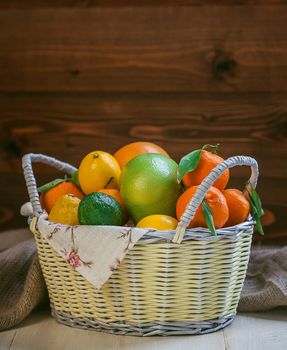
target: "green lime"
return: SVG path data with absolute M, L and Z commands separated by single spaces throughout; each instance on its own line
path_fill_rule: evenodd
M 181 187 L 177 180 L 177 171 L 178 167 L 177 163 L 170 158 L 160 154 L 154 154 L 153 153 L 140 155 L 134 158 L 127 163 L 122 172 L 120 180 L 120 190 L 122 198 L 132 218 L 135 223 L 147 216 L 157 214 L 162 214 L 176 217 L 176 202 L 181 193 Z
M 112 197 L 108 195 L 98 192 L 94 192 L 85 196 L 82 200 L 79 205 L 78 212 L 78 217 L 80 225 L 111 225 L 120 226 L 122 223 L 122 209 L 119 203 Z

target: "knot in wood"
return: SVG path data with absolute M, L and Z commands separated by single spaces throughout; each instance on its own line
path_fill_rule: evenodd
M 232 55 L 222 50 L 221 50 L 216 49 L 214 53 L 213 58 L 211 62 L 212 66 L 213 76 L 217 79 L 221 79 L 228 75 L 233 77 L 236 67 L 237 63 L 236 62 Z

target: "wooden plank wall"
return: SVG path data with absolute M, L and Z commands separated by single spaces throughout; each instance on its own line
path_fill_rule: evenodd
M 101 149 L 112 152 L 125 143 L 140 140 L 154 141 L 167 149 L 177 160 L 186 153 L 206 143 L 222 143 L 221 153 L 225 157 L 237 154 L 249 154 L 258 159 L 261 170 L 259 188 L 267 214 L 264 220 L 267 234 L 263 242 L 287 243 L 286 216 L 286 196 L 287 168 L 286 164 L 287 66 L 287 2 L 276 0 L 245 1 L 161 0 L 148 1 L 114 0 L 83 1 L 60 0 L 56 2 L 49 0 L 1 0 L 0 5 L 0 110 L 0 215 L 1 229 L 25 226 L 25 220 L 18 215 L 20 204 L 27 199 L 20 163 L 21 156 L 27 152 L 40 152 L 55 156 L 77 165 L 82 157 L 90 150 Z M 39 182 L 47 181 L 57 174 L 52 170 L 37 165 L 36 171 Z M 232 171 L 234 185 L 241 186 L 249 174 L 248 168 Z

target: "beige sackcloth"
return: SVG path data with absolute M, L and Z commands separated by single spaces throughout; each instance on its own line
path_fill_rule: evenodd
M 20 229 L 0 233 L 0 330 L 11 328 L 19 323 L 38 305 L 43 302 L 48 303 L 47 293 L 37 256 L 36 245 L 33 237 L 28 229 Z M 257 248 L 252 250 L 246 280 L 243 289 L 238 309 L 240 311 L 259 311 L 266 310 L 283 305 L 287 305 L 287 246 L 279 248 Z
M 19 229 L 0 233 L 0 323 L 0 330 L 8 329 L 16 325 L 20 322 L 39 304 L 44 300 L 48 301 L 46 288 L 39 263 L 34 238 L 31 232 L 27 229 Z

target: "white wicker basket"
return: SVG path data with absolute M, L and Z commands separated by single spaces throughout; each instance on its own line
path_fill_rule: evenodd
M 226 160 L 218 166 L 204 179 L 180 220 L 177 230 L 166 232 L 156 231 L 142 237 L 128 253 L 121 264 L 99 291 L 53 250 L 49 243 L 43 239 L 39 230 L 34 231 L 38 249 L 39 258 L 48 289 L 53 315 L 59 322 L 75 327 L 99 330 L 117 334 L 148 336 L 153 335 L 204 334 L 218 330 L 228 325 L 234 318 L 246 272 L 249 256 L 254 223 L 251 217 L 245 222 L 238 225 L 217 230 L 217 237 L 212 236 L 207 228 L 186 229 L 210 186 L 226 169 L 241 165 L 251 166 L 252 171 L 250 182 L 255 189 L 257 183 L 258 171 L 257 162 L 252 158 L 244 156 L 236 156 Z M 53 166 L 71 176 L 77 168 L 44 155 L 28 154 L 23 157 L 24 174 L 33 210 L 33 217 L 37 218 L 42 212 L 31 162 L 40 162 Z M 99 227 L 94 225 L 95 235 Z M 118 226 L 119 232 L 123 228 Z

